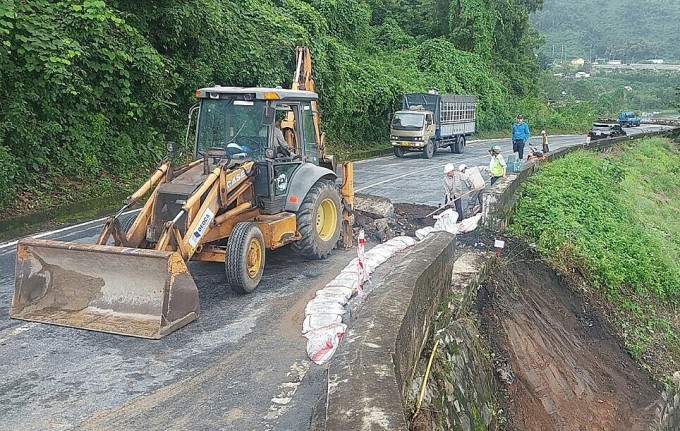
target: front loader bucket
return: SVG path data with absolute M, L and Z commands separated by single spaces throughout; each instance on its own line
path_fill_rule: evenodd
M 28 238 L 18 242 L 15 281 L 15 288 L 10 314 L 12 318 L 152 339 L 158 339 L 198 318 L 198 290 L 180 254 L 176 252 L 42 240 Z

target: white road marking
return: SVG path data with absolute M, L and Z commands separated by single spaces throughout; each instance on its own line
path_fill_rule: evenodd
M 281 383 L 279 386 L 279 393 L 271 399 L 271 404 L 269 408 L 269 412 L 264 416 L 264 420 L 273 420 L 279 417 L 289 408 L 288 405 L 291 401 L 296 391 L 310 367 L 312 363 L 309 361 L 296 361 L 290 368 L 290 370 L 286 376 L 291 377 L 291 381 Z
M 428 171 L 435 169 L 442 169 L 446 164 L 437 164 L 437 165 L 417 170 L 412 171 L 404 174 L 389 178 L 385 180 L 381 181 L 359 188 L 355 189 L 355 192 L 360 192 L 367 189 L 380 185 L 405 177 L 418 173 Z M 481 159 L 488 158 L 488 156 L 480 156 L 472 158 L 465 160 L 476 160 Z
M 6 341 L 10 338 L 18 335 L 29 330 L 30 329 L 38 325 L 38 323 L 32 322 L 31 323 L 27 323 L 20 326 L 4 332 L 8 332 L 4 338 L 0 338 L 0 344 L 5 342 Z
M 85 222 L 77 225 L 71 226 L 66 227 L 51 231 L 39 233 L 34 235 L 29 235 L 33 238 L 41 238 L 47 236 L 64 232 L 72 229 L 79 228 L 92 224 L 104 221 L 109 217 L 104 217 L 98 219 Z M 16 245 L 19 242 L 15 240 L 16 241 L 7 242 L 0 245 L 0 250 Z M 121 215 L 125 215 L 141 211 L 138 209 L 125 212 Z M 78 233 L 88 229 L 85 229 L 75 232 Z

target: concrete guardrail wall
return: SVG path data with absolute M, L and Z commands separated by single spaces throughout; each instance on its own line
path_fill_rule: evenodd
M 458 307 L 469 307 L 472 294 L 477 288 L 488 265 L 485 261 L 466 266 L 471 268 L 465 282 L 452 278 L 455 237 L 442 231 L 431 235 L 410 250 L 373 291 L 359 311 L 329 367 L 327 397 L 317 404 L 311 430 L 408 430 L 406 403 L 422 351 L 429 339 L 433 320 L 438 310 L 452 294 L 468 299 L 459 302 Z M 465 406 L 456 399 L 451 403 L 452 407 L 443 413 L 446 423 L 440 425 L 440 429 L 466 429 L 490 426 L 493 419 L 484 407 L 493 404 L 493 390 L 487 390 L 489 381 L 488 370 L 489 366 L 478 352 L 470 350 L 450 360 L 465 370 L 453 374 L 457 382 L 445 382 L 454 389 L 443 396 L 448 400 L 467 385 L 476 396 L 461 401 L 475 404 L 466 418 L 456 422 L 465 412 Z M 506 226 L 517 198 L 517 192 L 521 184 L 539 168 L 539 162 L 527 162 L 522 172 L 499 181 L 484 194 L 483 228 L 493 232 L 501 232 Z M 680 429 L 680 372 L 677 386 L 668 390 L 664 395 L 665 402 L 658 412 L 659 422 L 654 428 L 661 431 Z M 602 140 L 557 150 L 547 154 L 547 160 L 554 160 L 574 151 L 586 148 L 603 150 L 617 143 L 634 139 L 629 137 Z M 448 342 L 467 348 L 471 343 L 460 343 L 461 338 L 466 338 L 475 330 L 463 322 L 461 332 L 454 334 Z M 665 135 L 673 131 L 664 131 L 635 136 Z

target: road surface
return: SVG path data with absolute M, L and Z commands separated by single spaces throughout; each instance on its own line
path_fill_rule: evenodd
M 306 303 L 354 257 L 354 251 L 335 251 L 328 260 L 311 262 L 302 260 L 286 248 L 269 253 L 262 282 L 253 295 L 236 295 L 226 286 L 222 264 L 193 263 L 189 266 L 200 292 L 201 314 L 198 320 L 160 340 L 154 341 L 14 320 L 7 318 L 13 287 L 15 251 L 14 242 L 0 244 L 0 430 L 142 429 L 155 430 L 219 429 L 224 430 L 304 430 L 309 428 L 311 409 L 325 389 L 325 367 L 312 364 L 306 356 L 306 339 L 300 335 Z M 489 146 L 500 145 L 504 154 L 509 154 L 511 145 L 508 140 L 470 141 L 462 155 L 441 151 L 428 161 L 415 152 L 400 160 L 392 156 L 357 162 L 355 166 L 355 191 L 388 197 L 396 202 L 436 205 L 442 200 L 441 179 L 445 163 L 487 165 Z M 101 227 L 100 220 L 57 231 L 34 234 L 43 238 L 93 243 Z M 584 136 L 551 137 L 551 149 L 584 142 Z M 628 133 L 657 130 L 659 126 L 643 126 Z M 533 141 L 540 148 L 540 136 Z

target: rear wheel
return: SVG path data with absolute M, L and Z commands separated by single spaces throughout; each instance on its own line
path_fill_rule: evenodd
M 434 141 L 430 139 L 423 149 L 422 157 L 426 159 L 431 159 L 434 155 L 436 150 Z
M 235 292 L 244 294 L 253 292 L 258 285 L 261 279 L 263 271 L 265 259 L 265 245 L 263 235 L 257 224 L 250 222 L 242 222 L 236 224 L 227 242 L 227 253 L 225 261 L 225 268 L 227 280 L 231 287 Z
M 319 180 L 310 190 L 304 199 L 297 213 L 297 230 L 302 235 L 301 239 L 291 245 L 293 250 L 306 259 L 321 259 L 328 255 L 336 245 L 340 236 L 341 218 L 342 214 L 340 197 L 333 184 L 327 181 Z
M 462 154 L 465 146 L 465 137 L 462 135 L 455 140 L 454 147 L 452 151 L 457 154 Z
M 401 147 L 397 146 L 394 146 L 393 148 L 393 152 L 396 157 L 401 158 L 405 156 L 406 150 Z

